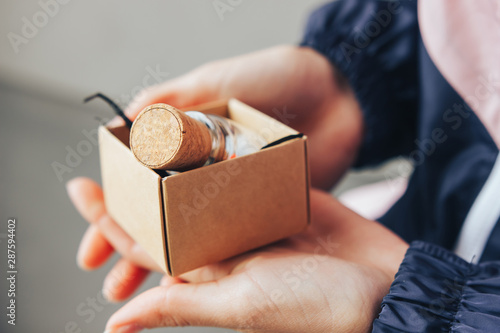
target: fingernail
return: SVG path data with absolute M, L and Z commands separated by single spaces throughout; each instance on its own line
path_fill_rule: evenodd
M 72 179 L 66 182 L 65 186 L 66 188 L 66 192 L 67 190 L 68 194 L 70 194 L 72 187 L 72 186 L 74 182 L 75 178 Z
M 116 301 L 113 296 L 113 293 L 108 289 L 110 288 L 103 287 L 102 292 L 103 295 L 106 300 L 111 303 L 115 303 Z
M 76 198 L 77 198 L 77 193 L 78 185 L 80 178 L 78 177 L 67 181 L 65 185 L 67 193 L 71 201 L 74 203 Z
M 77 265 L 81 270 L 86 271 L 91 271 L 92 269 L 91 267 L 87 266 L 82 257 L 84 255 L 80 254 L 80 250 L 77 255 L 76 261 Z
M 121 326 L 114 328 L 107 329 L 103 332 L 106 333 L 137 333 L 143 330 L 144 328 L 140 326 L 134 324 L 132 325 L 127 325 Z
M 79 268 L 86 271 L 90 271 L 91 269 L 90 267 L 86 265 L 86 256 L 88 252 L 89 245 L 88 243 L 89 241 L 87 236 L 89 232 L 87 232 L 82 239 L 77 252 L 76 261 Z
M 108 275 L 105 279 L 103 285 L 102 292 L 104 297 L 110 302 L 116 302 L 114 295 L 116 292 L 116 282 L 114 276 L 112 276 Z

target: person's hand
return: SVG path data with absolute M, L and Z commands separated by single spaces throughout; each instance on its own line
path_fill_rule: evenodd
M 138 94 L 136 100 L 132 101 L 125 113 L 133 120 L 143 108 L 156 103 L 164 103 L 181 108 L 225 98 L 236 98 L 300 131 L 308 136 L 308 153 L 313 187 L 328 189 L 339 179 L 355 159 L 362 138 L 363 124 L 361 112 L 354 95 L 325 57 L 310 48 L 290 46 L 280 46 L 269 49 L 233 58 L 208 63 L 184 75 L 149 88 Z
M 381 299 L 387 292 L 408 245 L 377 222 L 366 220 L 343 206 L 327 193 L 313 190 L 311 195 L 312 225 L 304 232 L 288 239 L 213 265 L 206 266 L 176 278 L 165 276 L 160 286 L 149 290 L 133 299 L 109 319 L 107 329 L 111 332 L 136 332 L 141 329 L 165 326 L 218 326 L 249 332 L 368 332 L 372 322 L 378 312 Z M 69 184 L 69 193 L 78 210 L 92 223 L 94 230 L 105 238 L 95 238 L 92 243 L 82 242 L 79 259 L 85 266 L 96 267 L 106 261 L 113 247 L 125 258 L 112 271 L 105 284 L 106 295 L 119 299 L 125 298 L 135 290 L 146 271 L 136 264 L 154 269 L 155 265 L 143 251 L 106 214 L 99 186 L 88 179 L 76 179 Z
M 279 47 L 240 57 L 209 63 L 183 76 L 146 90 L 132 103 L 126 112 L 132 120 L 147 105 L 162 102 L 181 108 L 222 98 L 235 97 L 275 117 L 309 136 L 309 154 L 313 185 L 328 188 L 341 176 L 355 158 L 361 138 L 363 124 L 359 106 L 349 88 L 336 80 L 334 70 L 325 58 L 311 49 L 292 47 Z M 99 267 L 116 249 L 123 257 L 110 272 L 104 283 L 105 296 L 111 300 L 122 300 L 130 296 L 146 277 L 150 270 L 159 270 L 152 260 L 106 213 L 100 188 L 93 181 L 78 179 L 69 184 L 70 195 L 78 209 L 91 224 L 80 245 L 78 260 L 81 267 L 88 269 Z M 211 275 L 216 265 L 203 270 Z M 207 280 L 195 279 L 199 282 Z
M 355 158 L 361 137 L 362 127 L 362 116 L 354 96 L 347 86 L 343 84 L 327 59 L 312 49 L 289 46 L 281 46 L 251 54 L 206 64 L 180 77 L 146 89 L 131 103 L 126 111 L 127 115 L 133 120 L 145 106 L 162 102 L 181 108 L 224 98 L 234 97 L 282 121 L 286 124 L 308 135 L 308 154 L 312 185 L 317 187 L 328 188 L 345 172 Z M 138 281 L 143 280 L 147 274 L 147 269 L 158 269 L 149 258 L 130 240 L 127 244 L 112 244 L 120 252 L 127 245 L 127 252 L 134 251 L 133 262 L 120 262 L 114 271 L 136 272 Z M 106 240 L 109 235 L 103 235 L 96 226 L 90 226 L 82 241 L 82 248 L 93 249 L 111 255 L 113 249 Z M 72 196 L 85 198 L 101 196 L 100 191 L 90 185 L 79 187 Z M 80 208 L 81 213 L 90 221 L 96 223 L 105 209 L 99 205 L 99 213 L 93 208 Z M 79 262 L 83 268 L 91 268 L 96 266 L 100 263 L 80 257 Z M 115 225 L 110 234 L 125 233 L 119 226 Z M 125 294 L 118 293 L 115 298 L 121 299 Z M 107 218 L 98 223 L 105 224 L 111 219 Z M 114 279 L 108 278 L 105 283 L 109 283 Z M 116 117 L 115 122 L 123 121 Z

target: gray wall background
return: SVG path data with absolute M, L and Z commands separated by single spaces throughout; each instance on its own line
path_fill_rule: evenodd
M 66 332 L 68 323 L 75 322 L 81 332 L 102 332 L 107 319 L 121 305 L 105 304 L 91 315 L 79 316 L 75 309 L 99 295 L 104 277 L 110 265 L 91 273 L 80 271 L 75 262 L 77 247 L 87 225 L 71 205 L 65 191 L 64 183 L 73 177 L 83 175 L 99 180 L 98 149 L 94 144 L 91 151 L 72 171 L 58 179 L 50 164 L 55 161 L 65 164 L 67 147 L 74 149 L 85 137 L 84 133 L 97 127 L 95 116 L 106 118 L 111 116 L 109 108 L 98 102 L 83 106 L 82 98 L 99 90 L 125 105 L 144 85 L 143 80 L 150 70 L 158 69 L 173 78 L 207 61 L 240 54 L 279 44 L 299 42 L 308 13 L 325 1 L 275 0 L 219 0 L 233 8 L 219 17 L 212 0 L 128 1 L 93 1 L 72 0 L 60 5 L 54 0 L 1 0 L 0 5 L 0 150 L 0 225 L 1 270 L 6 273 L 6 225 L 9 217 L 17 217 L 17 324 L 14 328 L 6 323 L 5 308 L 7 303 L 5 278 L 1 278 L 1 332 L 40 332 L 53 333 Z M 26 20 L 33 23 L 36 19 L 40 27 L 24 31 L 26 38 L 16 51 L 9 39 L 13 33 L 22 36 Z M 362 173 L 350 177 L 342 183 L 343 188 L 378 179 L 372 173 Z M 159 329 L 154 332 L 224 332 L 218 329 L 188 328 L 184 329 Z M 153 275 L 142 290 L 157 284 L 161 276 Z M 41 3 L 52 5 L 44 10 Z M 50 10 L 51 15 L 39 14 Z

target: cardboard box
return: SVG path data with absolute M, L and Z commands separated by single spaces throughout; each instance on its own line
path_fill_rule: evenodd
M 102 179 L 106 206 L 111 217 L 137 242 L 143 247 L 165 272 L 176 276 L 207 264 L 214 263 L 287 237 L 303 230 L 309 222 L 309 181 L 307 160 L 306 137 L 292 139 L 252 154 L 162 178 L 160 173 L 146 167 L 136 160 L 129 148 L 129 129 L 124 126 L 112 128 L 100 126 L 99 133 Z M 298 133 L 292 129 L 239 101 L 233 100 L 196 106 L 188 109 L 222 115 L 240 123 L 260 134 L 269 142 Z

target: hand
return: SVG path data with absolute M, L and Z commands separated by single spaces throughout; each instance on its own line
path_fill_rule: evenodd
M 337 74 L 327 59 L 312 49 L 289 46 L 281 46 L 230 59 L 213 62 L 202 66 L 185 75 L 150 88 L 139 94 L 126 111 L 129 117 L 134 119 L 143 108 L 154 103 L 164 102 L 180 108 L 223 98 L 235 97 L 268 114 L 276 116 L 273 110 L 281 111 L 285 123 L 308 135 L 308 147 L 309 165 L 313 187 L 330 188 L 352 163 L 356 155 L 361 138 L 362 126 L 362 115 L 353 94 L 348 87 L 335 78 Z M 81 248 L 90 250 L 80 250 L 79 264 L 84 268 L 93 268 L 101 263 L 94 260 L 106 260 L 102 255 L 96 259 L 92 256 L 84 257 L 82 253 L 87 253 L 95 249 L 110 256 L 114 248 L 121 252 L 130 253 L 131 262 L 122 262 L 114 269 L 118 272 L 125 271 L 136 272 L 143 280 L 148 272 L 141 269 L 158 269 L 151 259 L 130 240 L 124 244 L 109 244 L 110 236 L 117 234 L 125 235 L 124 231 L 102 212 L 106 211 L 102 203 L 100 189 L 87 181 L 87 185 L 77 186 L 72 192 L 73 198 L 81 198 L 79 210 L 86 219 L 93 223 L 83 238 Z M 89 198 L 97 198 L 97 207 L 87 207 L 84 203 Z M 96 228 L 96 224 L 112 225 L 108 228 Z M 115 297 L 127 295 L 118 293 Z
M 386 294 L 408 245 L 377 222 L 366 220 L 343 206 L 328 194 L 314 189 L 311 193 L 312 225 L 304 232 L 291 238 L 217 264 L 207 266 L 188 273 L 178 278 L 164 277 L 161 286 L 151 289 L 136 297 L 110 318 L 107 327 L 111 332 L 136 332 L 141 329 L 165 326 L 211 326 L 224 327 L 249 332 L 331 332 L 367 332 L 377 314 L 382 297 Z M 151 268 L 155 266 L 142 251 L 106 214 L 102 200 L 102 193 L 97 185 L 89 180 L 79 179 L 69 183 L 70 195 L 76 206 L 100 231 L 113 246 L 124 256 L 123 263 L 126 268 L 113 269 L 112 295 L 126 297 L 138 286 L 137 280 L 143 276 L 139 268 L 131 263 L 138 262 Z M 79 258 L 94 267 L 104 262 L 109 255 L 109 251 L 100 251 L 104 238 L 90 245 L 83 242 Z
M 183 76 L 146 90 L 126 111 L 132 119 L 147 105 L 164 102 L 180 108 L 222 98 L 235 97 L 275 117 L 274 110 L 282 111 L 283 119 L 286 123 L 309 136 L 310 167 L 313 185 L 328 188 L 339 178 L 354 160 L 361 139 L 362 119 L 358 104 L 348 87 L 338 83 L 334 78 L 334 69 L 324 57 L 309 48 L 278 47 L 248 55 L 207 64 Z M 123 257 L 109 274 L 104 283 L 104 294 L 111 300 L 122 300 L 130 296 L 146 277 L 150 270 L 159 270 L 151 259 L 106 213 L 100 188 L 89 180 L 78 179 L 69 184 L 70 195 L 83 216 L 92 223 L 82 241 L 77 259 L 83 268 L 91 269 L 100 266 L 116 249 Z M 211 266 L 202 271 L 210 277 L 214 277 L 219 266 Z M 191 279 L 186 275 L 185 280 L 203 282 L 207 279 Z M 166 279 L 167 283 L 184 281 Z M 227 274 L 227 270 L 220 273 Z
M 127 115 L 132 119 L 146 106 L 156 103 L 166 103 L 178 108 L 182 108 L 220 99 L 234 97 L 274 117 L 308 136 L 309 167 L 311 171 L 312 185 L 319 188 L 328 189 L 337 181 L 354 161 L 361 141 L 363 123 L 360 108 L 352 92 L 347 85 L 342 83 L 334 69 L 327 59 L 310 48 L 290 46 L 281 46 L 250 54 L 206 64 L 180 77 L 149 88 L 138 94 L 138 98 L 132 102 L 126 111 Z

